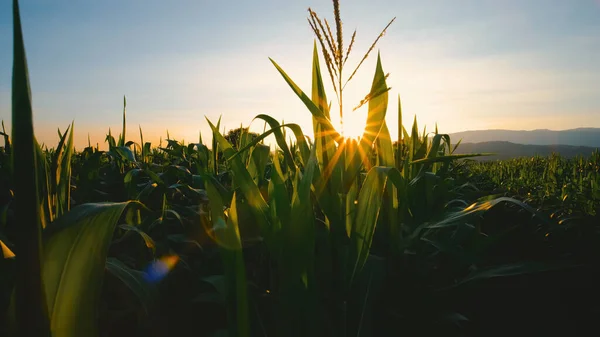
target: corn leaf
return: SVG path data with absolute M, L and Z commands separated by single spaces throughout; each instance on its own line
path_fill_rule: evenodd
M 251 209 L 262 230 L 266 231 L 268 224 L 268 205 L 264 199 L 258 187 L 254 182 L 250 174 L 238 156 L 229 161 L 232 169 L 234 181 L 239 188 L 251 207 Z M 211 122 L 207 120 L 213 132 L 213 136 L 218 145 L 221 149 L 226 159 L 232 158 L 236 152 L 225 138 L 221 134 Z
M 283 308 L 282 324 L 285 330 L 281 335 L 294 336 L 311 336 L 316 334 L 316 318 L 314 309 L 317 302 L 315 291 L 314 269 L 315 257 L 315 245 L 314 214 L 310 196 L 313 177 L 317 165 L 314 147 L 310 158 L 303 174 L 295 175 L 291 205 L 291 217 L 288 224 L 282 225 L 282 248 L 281 293 Z
M 319 108 L 315 104 L 291 79 L 276 62 L 270 59 L 273 64 L 283 77 L 288 84 L 309 110 L 313 116 L 322 125 L 323 131 L 326 134 L 331 135 L 336 142 L 340 143 L 343 141 L 341 135 L 336 131 L 331 122 Z
M 494 153 L 476 153 L 474 154 L 456 154 L 441 156 L 434 156 L 430 158 L 424 158 L 416 160 L 410 162 L 411 165 L 422 164 L 429 164 L 437 162 L 444 162 L 467 158 L 486 156 L 494 155 Z
M 97 317 L 102 284 L 108 249 L 116 226 L 120 218 L 127 212 L 132 210 L 134 205 L 140 205 L 133 202 L 121 203 L 93 203 L 79 205 L 47 227 L 44 232 L 45 241 L 44 250 L 44 267 L 43 274 L 52 334 L 55 337 L 98 336 Z
M 56 217 L 61 216 L 70 210 L 71 175 L 71 168 L 72 156 L 74 152 L 73 136 L 74 130 L 74 123 L 72 123 L 70 127 L 68 139 L 64 148 L 64 151 L 56 172 L 58 180 L 57 181 L 56 192 L 57 206 Z
M 426 226 L 426 228 L 442 228 L 451 226 L 455 226 L 466 221 L 471 216 L 488 210 L 502 203 L 509 203 L 517 206 L 527 211 L 531 214 L 547 224 L 551 223 L 537 211 L 525 203 L 516 199 L 508 197 L 500 197 L 493 199 L 474 203 L 460 211 L 448 214 L 444 219 L 435 223 Z
M 398 188 L 403 188 L 403 180 L 398 170 L 392 167 L 373 167 L 368 173 L 366 178 L 359 192 L 357 201 L 356 216 L 350 236 L 352 243 L 352 257 L 350 260 L 350 272 L 349 285 L 351 285 L 358 273 L 360 273 L 369 255 L 373 237 L 383 203 L 383 197 L 386 186 L 389 180 Z
M 121 261 L 116 258 L 109 257 L 106 262 L 106 270 L 111 274 L 122 282 L 136 297 L 139 301 L 142 308 L 145 314 L 148 315 L 155 298 L 157 290 L 153 284 L 146 281 L 148 277 L 146 272 L 133 269 L 126 265 Z
M 317 149 L 317 158 L 322 172 L 327 167 L 328 167 L 330 160 L 335 154 L 336 146 L 334 139 L 330 135 L 322 131 L 327 129 L 327 126 L 323 126 L 319 120 L 313 116 L 314 142 Z M 312 86 L 312 92 L 311 97 L 312 101 L 323 113 L 330 120 L 330 113 L 321 73 L 316 43 L 315 41 L 313 52 Z
M 43 275 L 45 292 L 47 296 L 47 307 L 50 317 L 50 328 L 54 337 L 75 336 L 85 335 L 90 336 L 97 335 L 98 329 L 96 319 L 107 251 L 117 222 L 132 202 L 118 203 L 84 204 L 77 207 L 48 226 L 44 231 L 44 266 Z
M 279 147 L 282 150 L 285 161 L 287 165 L 292 171 L 296 171 L 296 166 L 294 161 L 293 156 L 286 141 L 285 140 L 285 136 L 282 131 L 284 124 L 280 125 L 278 121 L 273 118 L 269 116 L 264 114 L 260 114 L 253 119 L 261 119 L 265 121 L 270 126 Z
M 224 204 L 217 190 L 210 181 L 206 185 L 210 201 L 211 217 L 215 238 L 220 248 L 219 249 L 225 273 L 225 296 L 228 319 L 234 324 L 229 323 L 229 336 L 246 337 L 250 335 L 250 327 L 246 284 L 245 268 L 241 240 L 239 230 L 238 215 L 236 205 L 236 195 L 234 192 L 226 221 L 223 211 Z
M 14 187 L 15 218 L 20 221 L 14 242 L 17 248 L 16 297 L 15 307 L 16 327 L 22 336 L 50 336 L 48 314 L 41 272 L 42 268 L 41 255 L 42 251 L 41 236 L 42 225 L 41 220 L 40 199 L 38 187 L 39 182 L 36 169 L 40 164 L 36 157 L 36 143 L 34 134 L 32 104 L 28 70 L 22 31 L 18 0 L 13 0 L 13 64 L 12 87 L 12 119 Z
M 380 55 L 378 55 L 376 69 L 371 88 L 370 93 L 373 97 L 368 101 L 368 112 L 366 126 L 359 144 L 359 150 L 355 152 L 352 161 L 344 175 L 344 186 L 350 186 L 354 178 L 363 166 L 358 164 L 358 159 L 364 163 L 368 163 L 372 149 L 373 144 L 379 135 L 385 120 L 388 102 L 388 90 L 383 89 L 388 89 L 386 82 L 386 77 L 383 71 Z M 367 167 L 367 171 L 371 168 Z

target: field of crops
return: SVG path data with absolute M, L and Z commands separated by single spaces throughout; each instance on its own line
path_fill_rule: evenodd
M 420 131 L 415 120 L 409 130 L 403 127 L 400 100 L 390 105 L 385 73 L 379 57 L 370 90 L 361 104 L 369 110 L 364 133 L 359 140 L 346 138 L 330 120 L 332 109 L 324 89 L 317 43 L 314 47 L 312 86 L 308 94 L 302 91 L 275 61 L 271 62 L 313 116 L 314 137 L 308 137 L 296 123 L 281 124 L 268 114 L 255 117 L 268 125 L 265 134 L 254 134 L 243 128 L 221 134 L 220 121 L 207 121 L 213 133 L 187 145 L 169 138 L 161 147 L 144 141 L 142 131 L 127 129 L 125 100 L 120 135 L 106 134 L 107 152 L 91 146 L 75 152 L 73 142 L 75 123 L 60 131 L 56 146 L 40 146 L 34 137 L 29 82 L 18 7 L 15 0 L 12 131 L 3 129 L 4 143 L 0 156 L 0 336 L 412 336 L 501 336 L 596 335 L 594 320 L 600 313 L 598 284 L 600 249 L 600 192 L 599 153 L 572 161 L 554 157 L 474 164 L 467 159 L 478 154 L 458 155 L 449 135 Z M 344 63 L 352 44 L 343 49 L 338 1 L 334 1 L 335 36 L 327 23 L 310 10 L 308 18 L 317 38 L 338 102 L 342 102 Z M 398 114 L 399 139 L 392 140 L 385 117 L 389 112 Z M 272 148 L 263 143 L 268 135 L 275 138 L 277 146 Z
M 600 153 L 597 149 L 587 157 L 579 157 L 571 159 L 566 159 L 557 154 L 546 157 L 517 158 L 512 160 L 485 162 L 469 162 L 463 164 L 463 169 L 458 176 L 487 191 L 494 191 L 516 197 L 549 212 L 551 216 L 567 221 L 574 219 L 580 219 L 588 215 L 594 216 L 600 212 L 599 206 L 600 202 Z

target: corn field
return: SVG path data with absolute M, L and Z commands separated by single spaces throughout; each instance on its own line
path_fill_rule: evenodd
M 0 150 L 0 336 L 339 336 L 392 336 L 587 335 L 595 335 L 593 321 L 600 312 L 597 282 L 600 255 L 598 151 L 587 158 L 566 160 L 558 156 L 487 163 L 471 163 L 468 158 L 487 154 L 456 154 L 449 135 L 419 129 L 416 118 L 409 129 L 403 127 L 401 101 L 391 102 L 380 55 L 367 94 L 357 107 L 369 109 L 364 134 L 358 139 L 345 138 L 342 129 L 331 122 L 330 113 L 344 114 L 342 73 L 355 38 L 343 49 L 339 1 L 334 1 L 335 36 L 328 23 L 311 10 L 308 19 L 316 37 L 312 62 L 312 86 L 306 94 L 274 59 L 272 65 L 313 116 L 312 138 L 297 123 L 282 124 L 269 114 L 254 117 L 268 126 L 263 134 L 254 134 L 244 127 L 228 134 L 221 133 L 221 121 L 206 120 L 213 133 L 187 145 L 167 136 L 164 146 L 144 142 L 143 131 L 127 129 L 124 98 L 122 131 L 117 135 L 106 133 L 106 152 L 91 144 L 80 151 L 74 149 L 75 122 L 58 132 L 57 146 L 39 145 L 34 135 L 32 101 L 18 3 L 14 1 L 14 54 L 12 98 L 12 131 L 3 129 L 4 145 Z M 326 76 L 332 80 L 338 105 L 333 110 L 323 84 L 320 59 L 325 59 Z M 387 113 L 398 114 L 398 139 L 392 139 L 386 120 Z M 366 53 L 364 60 L 387 29 L 388 24 Z M 275 138 L 276 146 L 264 144 L 268 136 Z M 351 80 L 362 60 L 347 79 Z
M 466 162 L 460 176 L 474 183 L 479 184 L 481 188 L 506 193 L 549 211 L 553 210 L 552 216 L 570 218 L 590 215 L 595 216 L 599 211 L 598 206 L 600 202 L 600 153 L 597 149 L 586 158 L 582 157 L 567 159 L 557 154 L 546 157 L 517 158 L 511 160 L 487 162 Z

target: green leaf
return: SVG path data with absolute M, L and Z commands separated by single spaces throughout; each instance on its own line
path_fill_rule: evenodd
M 118 227 L 128 232 L 132 232 L 136 233 L 141 237 L 145 244 L 147 248 L 151 250 L 152 254 L 154 255 L 156 251 L 156 245 L 153 239 L 147 234 L 138 227 L 132 225 L 122 224 Z M 116 239 L 113 243 L 117 243 Z
M 266 231 L 268 214 L 268 206 L 261 193 L 258 187 L 253 180 L 245 166 L 239 157 L 234 157 L 230 162 L 231 168 L 233 175 L 234 182 L 238 186 L 251 207 L 251 209 L 262 230 Z M 207 120 L 212 129 L 214 138 L 223 152 L 226 159 L 232 158 L 236 152 L 231 145 L 221 134 L 211 122 Z
M 119 138 L 119 142 L 118 145 L 119 147 L 123 147 L 125 146 L 126 130 L 126 98 L 124 95 L 123 100 L 123 112 L 122 129 L 122 133 Z
M 323 132 L 331 136 L 339 145 L 343 140 L 340 134 L 336 131 L 331 122 L 325 115 L 323 111 L 318 108 L 313 102 L 291 79 L 276 62 L 269 58 L 269 59 L 280 73 L 288 84 L 309 110 L 313 116 L 322 126 Z
M 255 119 L 262 119 L 271 125 L 271 129 L 266 131 L 248 143 L 240 149 L 232 156 L 226 159 L 229 161 L 237 157 L 241 153 L 249 149 L 259 143 L 264 139 L 270 135 L 277 132 L 278 129 L 288 128 L 292 130 L 296 138 L 297 143 L 299 147 L 302 160 L 303 163 L 306 163 L 308 159 L 310 151 L 304 135 L 300 126 L 296 124 L 280 124 L 273 119 L 267 115 L 260 114 L 255 117 Z M 284 152 L 287 147 L 287 142 L 285 142 L 285 138 L 282 138 L 285 146 L 282 150 Z M 272 124 L 268 121 L 274 121 L 276 122 Z M 293 164 L 293 157 L 292 159 L 291 158 Z
M 496 266 L 481 269 L 473 272 L 456 284 L 445 289 L 451 288 L 468 283 L 476 281 L 482 281 L 495 278 L 516 276 L 546 272 L 561 270 L 579 267 L 582 266 L 568 261 L 563 261 L 559 262 L 555 261 L 551 262 L 526 261 L 516 263 Z
M 358 196 L 355 221 L 350 235 L 353 257 L 350 261 L 350 274 L 349 285 L 351 285 L 356 276 L 362 269 L 369 255 L 373 237 L 380 213 L 383 202 L 383 196 L 389 179 L 398 189 L 402 189 L 404 185 L 403 179 L 398 170 L 392 167 L 373 167 L 367 174 L 367 176 L 359 192 Z
M 416 160 L 410 162 L 411 165 L 418 164 L 428 164 L 438 162 L 446 162 L 455 160 L 459 159 L 475 157 L 486 156 L 494 155 L 494 153 L 478 153 L 476 154 L 455 154 L 428 158 L 424 158 Z
M 35 144 L 37 172 L 37 183 L 40 206 L 40 212 L 42 228 L 45 228 L 48 223 L 54 221 L 55 215 L 52 205 L 53 195 L 51 191 L 52 189 L 52 183 L 50 173 L 51 172 L 48 161 L 46 159 L 46 155 L 37 142 Z
M 331 158 L 333 158 L 337 146 L 332 136 L 322 131 L 328 129 L 313 115 L 314 143 L 317 149 L 317 158 L 320 165 L 320 170 L 323 171 L 328 165 Z M 312 87 L 312 93 L 311 97 L 312 101 L 323 113 L 330 120 L 330 113 L 321 73 L 316 43 L 315 40 L 313 51 Z
M 110 151 L 110 152 L 114 152 L 117 156 L 123 160 L 125 160 L 133 163 L 136 162 L 135 156 L 134 155 L 131 149 L 125 146 L 116 146 L 118 147 L 113 147 Z
M 239 232 L 238 216 L 236 205 L 236 194 L 234 193 L 228 214 L 229 216 L 226 221 L 223 211 L 224 204 L 217 190 L 211 182 L 207 181 L 206 186 L 210 201 L 211 215 L 211 219 L 213 226 L 212 232 L 216 241 L 219 245 L 219 249 L 225 272 L 225 292 L 223 289 L 222 284 L 218 285 L 213 283 L 217 289 L 221 294 L 225 293 L 226 304 L 228 319 L 235 324 L 229 324 L 229 330 L 230 336 L 249 336 L 250 330 L 245 270 L 241 240 Z
M 55 215 L 58 217 L 62 215 L 70 210 L 71 174 L 71 167 L 72 157 L 74 150 L 73 138 L 74 128 L 74 121 L 70 126 L 68 139 L 63 152 L 62 156 L 58 165 L 56 174 L 58 179 L 56 188 L 57 210 Z
M 38 179 L 36 169 L 40 164 L 36 159 L 36 143 L 34 134 L 32 105 L 28 69 L 24 44 L 18 0 L 13 0 L 13 63 L 12 86 L 12 118 L 14 193 L 15 217 L 19 223 L 19 229 L 14 240 L 18 257 L 17 261 L 15 314 L 18 332 L 24 336 L 50 336 L 48 315 L 41 273 L 42 268 L 41 255 L 42 249 L 40 233 L 42 229 L 40 203 L 41 198 L 38 194 Z
M 479 213 L 484 212 L 496 206 L 501 203 L 510 203 L 519 207 L 538 217 L 542 221 L 549 224 L 549 221 L 530 206 L 516 199 L 507 197 L 501 197 L 491 200 L 474 203 L 471 205 L 460 211 L 447 214 L 444 219 L 435 223 L 426 226 L 426 228 L 441 228 L 455 226 L 466 221 L 469 217 Z
M 311 155 L 303 174 L 295 175 L 293 183 L 293 191 L 291 203 L 291 217 L 288 223 L 282 224 L 282 256 L 280 273 L 282 310 L 281 322 L 284 330 L 281 335 L 293 335 L 312 336 L 317 333 L 316 324 L 315 308 L 317 305 L 315 277 L 314 273 L 315 255 L 315 232 L 313 207 L 310 196 L 313 177 L 317 165 L 314 146 Z
M 274 170 L 271 174 L 271 178 L 269 182 L 269 188 L 268 190 L 271 221 L 274 226 L 272 230 L 273 232 L 278 231 L 283 223 L 287 223 L 290 219 L 291 208 L 289 195 L 285 184 L 286 178 L 281 168 L 281 165 L 278 158 L 274 157 L 273 162 Z
M 227 288 L 226 279 L 225 275 L 213 275 L 202 278 L 202 282 L 203 281 L 213 286 L 221 298 L 222 298 L 224 302 L 228 297 L 227 292 Z
M 146 273 L 141 271 L 130 268 L 121 261 L 113 257 L 109 257 L 106 262 L 106 267 L 107 271 L 117 278 L 128 288 L 129 288 L 139 301 L 141 306 L 146 314 L 148 315 L 157 294 L 157 289 L 150 283 L 146 281 L 147 278 Z
M 48 226 L 45 231 L 44 259 L 45 263 L 43 273 L 52 333 L 53 337 L 98 336 L 97 317 L 103 277 L 108 250 L 116 225 L 125 212 L 132 210 L 131 206 L 140 205 L 131 201 L 122 203 L 97 203 L 83 204 L 75 207 L 69 212 Z
M 373 336 L 373 323 L 376 310 L 373 310 L 377 305 L 385 278 L 385 259 L 377 257 L 373 255 L 369 255 L 363 271 L 356 281 L 349 296 L 348 305 L 348 335 L 362 337 Z
M 293 171 L 297 169 L 294 161 L 293 156 L 285 139 L 285 137 L 282 131 L 284 125 L 280 125 L 278 121 L 273 118 L 269 116 L 264 114 L 260 114 L 253 119 L 261 119 L 268 123 L 272 130 L 279 148 L 282 150 L 284 158 L 288 167 Z
M 270 147 L 262 144 L 258 144 L 253 148 L 250 162 L 248 166 L 248 170 L 254 181 L 255 181 L 258 187 L 264 185 L 266 168 L 270 158 Z
M 388 102 L 388 94 L 387 90 L 386 77 L 383 71 L 380 55 L 378 55 L 376 69 L 370 93 L 373 97 L 369 100 L 367 120 L 363 135 L 360 139 L 359 150 L 353 153 L 353 157 L 348 168 L 344 174 L 344 186 L 349 187 L 353 180 L 363 166 L 358 164 L 360 157 L 360 162 L 369 163 L 369 160 L 373 144 L 379 135 L 385 120 Z
M 403 126 L 402 121 L 402 109 L 400 95 L 398 95 L 398 110 L 397 114 L 398 118 L 398 129 L 397 148 L 395 156 L 395 162 L 396 168 L 400 170 L 402 166 L 402 160 L 403 162 L 402 153 L 402 145 L 406 142 L 402 139 L 403 133 L 404 132 L 406 132 Z
M 391 138 L 387 125 L 384 119 L 379 135 L 376 140 L 376 144 L 378 160 L 377 166 L 382 166 L 393 167 L 395 164 L 394 153 L 393 146 Z

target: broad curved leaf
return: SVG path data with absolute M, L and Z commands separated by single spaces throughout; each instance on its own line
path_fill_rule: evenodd
M 132 210 L 131 205 L 139 203 L 131 202 L 121 203 L 91 203 L 78 206 L 48 226 L 44 232 L 45 239 L 44 246 L 44 263 L 43 276 L 45 289 L 50 317 L 51 330 L 54 337 L 97 336 L 98 332 L 97 319 L 97 313 L 108 249 L 117 223 L 126 211 Z
M 448 214 L 444 219 L 436 223 L 425 226 L 430 229 L 437 228 L 442 228 L 451 226 L 455 226 L 460 223 L 465 221 L 468 216 L 486 211 L 496 206 L 501 203 L 511 203 L 527 211 L 533 215 L 531 216 L 538 216 L 543 222 L 548 222 L 546 218 L 541 217 L 537 211 L 530 206 L 516 199 L 508 197 L 500 197 L 498 198 L 474 203 L 460 211 Z

